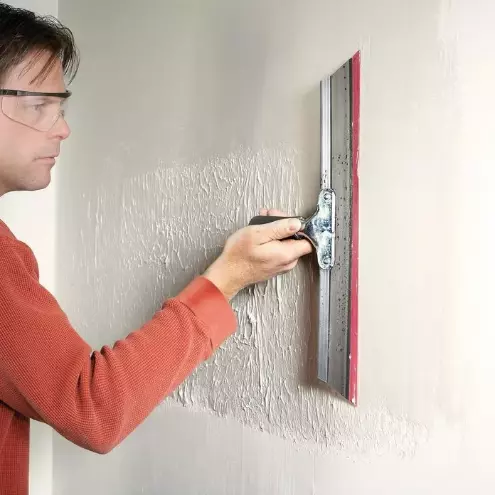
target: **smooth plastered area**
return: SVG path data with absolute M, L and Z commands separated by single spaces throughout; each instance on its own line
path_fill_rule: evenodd
M 54 445 L 54 494 L 84 494 L 98 486 L 99 493 L 262 494 L 463 493 L 495 482 L 489 460 L 494 435 L 490 386 L 495 374 L 488 351 L 494 345 L 487 299 L 491 266 L 479 260 L 487 259 L 488 185 L 495 177 L 488 164 L 491 112 L 476 113 L 481 106 L 494 109 L 488 91 L 494 74 L 486 62 L 495 42 L 492 31 L 495 9 L 487 0 L 475 8 L 466 0 L 308 1 L 304 2 L 216 0 L 188 2 L 60 0 L 60 18 L 73 28 L 83 56 L 69 117 L 74 134 L 66 144 L 57 186 L 57 295 L 73 324 L 96 350 L 128 334 L 150 318 L 165 298 L 175 295 L 214 260 L 229 234 L 244 226 L 264 206 L 280 208 L 291 214 L 306 215 L 313 211 L 319 188 L 319 81 L 361 50 L 359 326 L 359 407 L 352 406 L 312 382 L 315 352 L 316 264 L 309 256 L 291 273 L 244 291 L 231 302 L 239 322 L 237 332 L 112 453 L 104 457 L 85 452 L 57 436 Z

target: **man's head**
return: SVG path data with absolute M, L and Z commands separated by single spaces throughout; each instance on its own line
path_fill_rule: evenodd
M 42 17 L 26 10 L 16 9 L 0 2 L 0 195 L 17 190 L 35 190 L 44 188 L 50 183 L 50 171 L 60 150 L 60 143 L 69 136 L 70 132 L 64 117 L 64 104 L 67 100 L 65 81 L 67 75 L 71 81 L 77 71 L 79 60 L 72 33 L 52 17 Z M 59 96 L 33 94 L 30 93 L 58 93 Z

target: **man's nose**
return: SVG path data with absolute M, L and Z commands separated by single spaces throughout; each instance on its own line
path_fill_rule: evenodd
M 70 128 L 63 116 L 60 117 L 50 131 L 51 137 L 55 137 L 61 140 L 65 140 L 70 136 L 71 132 Z

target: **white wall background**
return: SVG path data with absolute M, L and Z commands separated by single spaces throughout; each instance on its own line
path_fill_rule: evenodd
M 56 171 L 52 175 L 52 183 L 48 189 L 34 193 L 12 193 L 0 198 L 0 217 L 6 222 L 17 237 L 30 245 L 38 260 L 40 272 L 40 281 L 49 290 L 55 293 L 56 235 L 55 213 L 56 203 Z M 52 495 L 52 452 L 53 438 L 51 428 L 41 423 L 31 422 L 30 445 L 30 495 Z M 26 8 L 42 14 L 57 15 L 58 11 L 58 0 L 9 0 L 6 2 L 16 7 Z
M 304 262 L 293 274 L 234 300 L 240 323 L 239 332 L 113 453 L 103 457 L 80 450 L 57 436 L 54 445 L 53 493 L 272 494 L 488 492 L 495 481 L 490 456 L 495 438 L 493 384 L 491 288 L 495 272 L 491 256 L 492 230 L 491 185 L 494 181 L 492 133 L 495 34 L 495 8 L 489 0 L 381 1 L 235 2 L 226 0 L 167 2 L 91 1 L 61 0 L 60 16 L 75 32 L 84 57 L 71 108 L 72 134 L 57 175 L 58 217 L 47 224 L 51 237 L 38 231 L 40 207 L 52 218 L 55 202 L 52 189 L 37 196 L 2 198 L 0 214 L 22 238 L 30 242 L 47 277 L 54 273 L 53 242 L 57 233 L 56 292 L 76 327 L 95 348 L 114 341 L 147 319 L 163 298 L 176 292 L 211 260 L 229 231 L 244 224 L 263 203 L 306 214 L 312 208 L 318 185 L 318 81 L 357 49 L 362 49 L 360 321 L 360 404 L 356 410 L 304 385 L 310 337 L 309 292 L 314 283 L 311 267 Z M 46 494 L 51 490 L 50 467 L 38 455 L 50 449 L 46 440 L 33 449 L 33 493 Z M 46 3 L 26 6 L 42 10 L 57 7 Z

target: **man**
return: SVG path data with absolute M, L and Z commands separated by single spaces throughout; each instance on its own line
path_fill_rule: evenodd
M 243 288 L 293 269 L 299 258 L 312 250 L 308 241 L 285 239 L 301 228 L 297 219 L 284 219 L 264 226 L 248 226 L 236 232 L 228 239 L 220 256 L 202 275 L 198 275 L 179 295 L 166 301 L 150 321 L 124 339 L 94 352 L 77 333 L 52 295 L 40 285 L 36 260 L 30 248 L 17 239 L 4 223 L 0 221 L 0 493 L 5 494 L 27 494 L 28 487 L 29 418 L 45 422 L 75 444 L 99 453 L 108 453 L 146 418 L 165 396 L 175 388 L 235 330 L 237 321 L 228 302 Z M 64 105 L 69 96 L 64 81 L 65 76 L 73 77 L 77 71 L 78 57 L 71 32 L 52 18 L 46 18 L 0 3 L 0 196 L 12 191 L 33 191 L 47 187 L 62 141 L 69 137 L 70 131 L 65 119 Z M 281 214 L 275 210 L 262 210 L 262 214 Z

